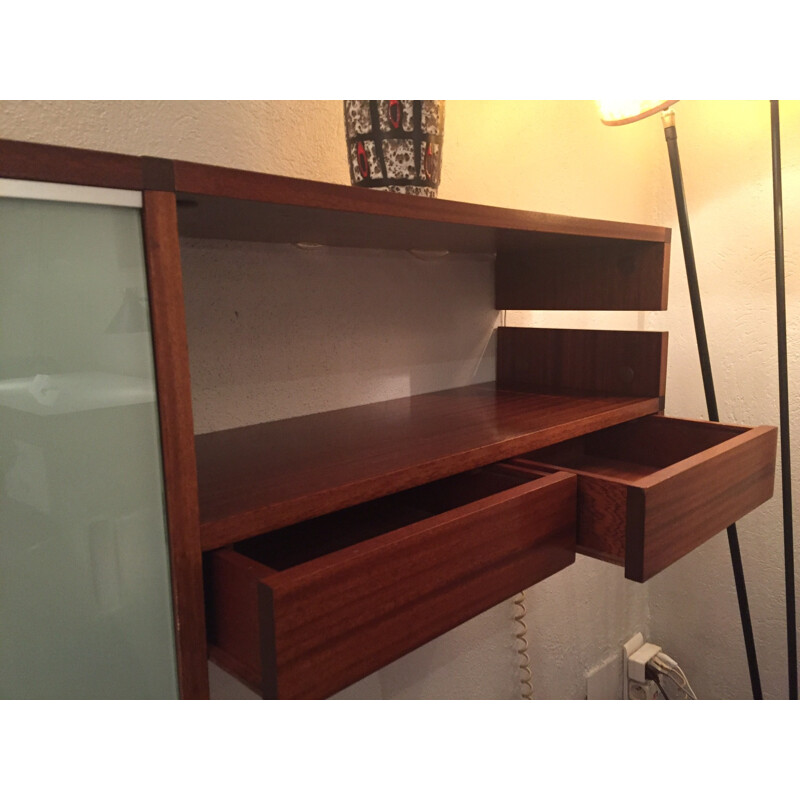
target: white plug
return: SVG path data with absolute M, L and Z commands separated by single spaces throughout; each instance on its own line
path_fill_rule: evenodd
M 647 680 L 645 673 L 646 666 L 649 661 L 661 652 L 661 647 L 651 643 L 646 643 L 628 657 L 628 679 L 643 683 Z

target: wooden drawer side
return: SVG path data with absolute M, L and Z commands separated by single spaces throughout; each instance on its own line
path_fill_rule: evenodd
M 254 691 L 259 691 L 261 682 L 261 670 L 258 625 L 258 581 L 272 574 L 272 570 L 228 548 L 217 552 L 207 559 L 205 571 L 207 632 L 210 659 L 233 674 Z
M 641 486 L 632 488 L 629 496 L 626 541 L 626 577 L 638 581 L 647 580 L 770 498 L 773 494 L 777 430 L 770 427 L 758 427 L 660 472 L 658 480 L 643 481 Z

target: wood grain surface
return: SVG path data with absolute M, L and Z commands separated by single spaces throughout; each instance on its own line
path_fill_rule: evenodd
M 490 230 L 496 247 L 495 231 L 513 230 L 665 243 L 669 241 L 670 230 L 662 227 L 581 218 L 404 195 L 179 161 L 174 161 L 176 189 L 184 200 L 195 203 L 196 219 L 206 219 L 212 226 L 209 236 L 272 241 L 274 226 L 270 221 L 273 210 L 277 212 L 285 225 L 293 227 L 312 209 L 364 215 L 361 227 L 382 232 L 380 217 L 393 217 L 419 223 L 429 222 L 446 229 L 447 225 L 457 226 L 467 240 L 471 238 L 470 228 Z M 326 224 L 324 216 L 313 216 L 314 227 L 301 226 L 311 234 L 335 230 L 337 219 L 347 227 L 342 215 L 331 214 Z M 196 235 L 188 208 L 181 228 L 185 235 Z M 404 247 L 413 246 L 413 224 L 405 229 L 412 237 Z M 229 204 L 230 200 L 257 203 L 248 210 L 242 202 Z M 237 227 L 234 234 L 215 219 Z M 237 216 L 248 219 L 245 227 Z M 267 205 L 284 206 L 271 210 Z M 373 236 L 367 229 L 364 235 Z
M 140 157 L 113 153 L 0 139 L 0 176 L 7 178 L 137 190 L 143 189 L 142 166 Z
M 244 662 L 246 676 L 263 671 L 263 696 L 277 698 L 321 698 L 332 694 L 417 647 L 575 561 L 575 477 L 563 474 L 540 477 L 520 473 L 513 487 L 280 572 L 257 578 L 260 567 L 220 550 L 208 556 L 216 572 L 235 569 L 240 574 L 212 587 L 215 596 L 224 591 L 230 630 L 215 639 L 215 645 L 233 638 L 227 663 Z M 261 636 L 260 665 L 252 662 L 254 648 Z M 252 599 L 256 585 L 261 596 L 257 610 Z M 260 624 L 247 631 L 258 609 Z
M 522 328 L 501 326 L 497 330 L 497 386 L 503 389 L 560 392 L 571 392 L 663 398 L 665 393 L 668 334 L 659 332 L 575 330 L 544 328 Z
M 642 480 L 629 494 L 628 523 L 626 535 L 626 577 L 638 581 L 647 580 L 741 518 L 771 497 L 773 493 L 777 437 L 777 428 L 762 426 L 742 433 L 662 470 Z
M 503 232 L 497 252 L 495 279 L 495 304 L 497 309 L 545 309 L 662 310 L 667 308 L 669 268 L 669 243 L 593 237 L 577 237 L 555 234 L 535 236 L 517 232 Z
M 203 549 L 208 550 L 351 505 L 520 454 L 538 447 L 658 411 L 659 399 L 524 393 L 498 390 L 491 384 L 483 384 L 197 436 L 196 440 Z
M 145 191 L 143 202 L 143 223 L 160 426 L 165 496 L 170 552 L 178 668 L 181 697 L 185 699 L 200 699 L 209 697 L 202 575 L 202 555 L 199 537 L 199 520 L 190 381 L 175 196 L 168 192 Z
M 533 452 L 513 461 L 533 467 L 571 471 L 578 476 L 578 552 L 625 566 L 625 577 L 643 583 L 770 498 L 773 492 L 777 429 L 768 426 L 750 428 L 652 415 Z

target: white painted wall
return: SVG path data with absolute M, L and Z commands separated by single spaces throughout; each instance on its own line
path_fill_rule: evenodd
M 509 314 L 509 322 L 671 330 L 667 412 L 702 418 L 703 401 L 661 123 L 657 118 L 622 128 L 602 127 L 590 101 L 448 102 L 441 194 L 443 198 L 575 215 L 669 225 L 675 227 L 669 313 Z M 771 241 L 768 103 L 741 104 L 682 101 L 677 108 L 684 171 L 722 415 L 732 422 L 777 424 Z M 537 698 L 580 698 L 585 692 L 585 671 L 612 653 L 634 630 L 650 631 L 684 665 L 701 697 L 747 697 L 749 686 L 724 533 L 643 587 L 624 581 L 620 569 L 579 557 L 576 565 L 532 589 L 528 595 L 530 641 Z M 0 102 L 0 137 L 186 159 L 341 183 L 348 182 L 339 102 L 134 102 Z M 343 692 L 343 697 L 514 697 L 517 690 L 511 603 L 504 603 Z M 741 523 L 740 530 L 766 695 L 786 696 L 779 506 L 774 500 Z M 452 330 L 440 300 L 429 295 L 420 316 L 421 331 L 403 366 L 401 349 L 387 345 L 398 372 L 432 377 L 431 364 L 475 361 L 476 342 L 457 352 L 455 335 L 435 353 L 424 346 L 425 333 L 441 342 L 443 329 Z M 800 103 L 785 103 L 784 176 L 792 351 L 797 352 L 797 246 L 791 212 L 798 202 L 798 149 L 786 134 L 797 129 Z M 190 337 L 209 348 L 232 333 L 222 315 L 211 324 L 205 311 L 213 300 L 214 282 L 207 273 L 188 296 Z M 195 401 L 205 427 L 224 427 L 259 411 L 247 396 L 232 410 L 229 393 L 214 399 L 201 373 L 195 378 Z M 347 314 L 340 308 L 329 318 L 323 304 L 309 305 L 301 317 L 307 325 L 341 324 Z M 193 263 L 206 271 L 218 256 L 200 244 Z M 355 315 L 347 325 L 363 336 L 372 323 Z M 419 291 L 410 286 L 399 289 L 401 301 L 419 303 Z M 304 375 L 303 398 L 313 400 L 315 375 Z M 370 391 L 387 391 L 377 379 Z

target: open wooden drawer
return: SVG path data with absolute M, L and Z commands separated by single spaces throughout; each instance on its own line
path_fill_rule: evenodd
M 330 695 L 472 617 L 571 564 L 575 560 L 576 477 L 566 473 L 550 474 L 499 464 L 455 476 L 250 539 L 206 555 L 207 618 L 211 658 L 267 698 L 322 698 Z
M 567 470 L 578 475 L 578 552 L 625 566 L 625 577 L 641 582 L 650 578 L 773 496 L 777 430 L 772 427 L 750 428 L 656 416 L 645 417 L 529 453 L 511 462 L 539 469 Z

